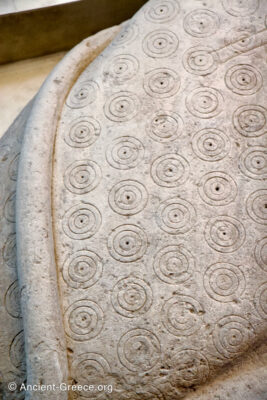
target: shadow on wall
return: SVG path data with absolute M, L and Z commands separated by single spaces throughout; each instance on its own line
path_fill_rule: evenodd
M 6 39 L 0 41 L 0 64 L 6 63 L 57 52 L 69 50 L 84 39 L 104 29 L 118 24 L 130 18 L 142 5 L 146 3 L 146 0 L 80 0 L 69 3 L 62 4 L 20 12 L 0 15 L 0 37 Z
M 25 60 L 10 64 L 7 64 L 0 66 L 0 119 L 1 123 L 0 128 L 0 139 L 27 103 L 33 98 L 48 75 L 65 54 L 64 52 L 57 53 L 32 59 Z

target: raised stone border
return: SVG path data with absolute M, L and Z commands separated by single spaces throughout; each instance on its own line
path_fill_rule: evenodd
M 19 174 L 17 188 L 18 194 L 16 202 L 17 220 L 17 247 L 19 278 L 20 285 L 22 292 L 21 300 L 24 326 L 27 370 L 27 384 L 52 383 L 59 384 L 68 380 L 68 372 L 65 340 L 57 280 L 57 272 L 54 248 L 51 195 L 52 185 L 52 160 L 57 122 L 65 99 L 73 85 L 81 73 L 104 49 L 119 31 L 120 27 L 113 27 L 86 39 L 77 46 L 60 62 L 47 79 L 37 95 L 26 126 L 19 165 Z M 62 391 L 54 395 L 48 392 L 42 394 L 42 398 L 48 398 L 67 399 L 67 392 Z M 37 394 L 28 393 L 26 398 L 36 398 Z

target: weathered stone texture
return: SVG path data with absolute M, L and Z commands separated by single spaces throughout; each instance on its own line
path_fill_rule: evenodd
M 93 52 L 96 57 L 86 58 L 85 44 L 69 55 L 42 89 L 26 129 L 17 189 L 18 251 L 20 285 L 24 288 L 22 299 L 29 381 L 40 380 L 46 383 L 68 379 L 69 383 L 113 385 L 113 393 L 77 393 L 29 394 L 29 398 L 143 400 L 211 400 L 267 400 L 266 345 L 267 298 L 266 233 L 267 214 L 266 153 L 267 114 L 266 105 L 266 2 L 257 0 L 235 1 L 151 0 L 126 24 L 106 48 L 115 30 Z

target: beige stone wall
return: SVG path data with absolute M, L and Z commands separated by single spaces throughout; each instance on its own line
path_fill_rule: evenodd
M 65 54 L 64 51 L 46 56 L 3 65 L 0 66 L 0 137 L 2 137 L 5 132 L 16 117 L 24 107 L 35 95 L 49 73 Z
M 3 14 L 10 13 L 27 10 L 38 8 L 51 6 L 69 2 L 74 1 L 78 1 L 76 0 L 1 0 L 0 3 L 0 15 Z

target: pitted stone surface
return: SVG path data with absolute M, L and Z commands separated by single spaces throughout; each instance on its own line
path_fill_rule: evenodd
M 7 389 L 8 382 L 14 382 L 18 385 L 24 382 L 26 374 L 23 327 L 20 301 L 21 291 L 18 281 L 16 246 L 15 205 L 15 198 L 19 156 L 26 122 L 31 110 L 32 102 L 30 102 L 10 127 L 0 141 L 0 229 L 0 272 L 1 276 L 0 283 L 0 385 L 0 398 L 7 399 L 24 399 L 25 393 L 16 391 L 10 393 Z
M 2 173 L 0 182 L 1 222 L 1 282 L 0 322 L 4 329 L 0 336 L 0 377 L 3 384 L 13 380 L 19 383 L 27 376 L 28 383 L 56 383 L 113 385 L 113 392 L 41 392 L 27 393 L 27 400 L 108 399 L 121 400 L 267 400 L 266 345 L 267 310 L 266 241 L 266 137 L 267 133 L 266 90 L 266 1 L 150 0 L 131 20 L 126 22 L 113 41 L 116 27 L 82 43 L 68 55 L 52 74 L 38 95 L 27 123 L 22 148 L 19 139 L 24 119 L 1 142 L 0 152 Z M 4 399 L 21 398 L 25 393 L 9 393 L 4 385 Z M 19 160 L 19 180 L 15 179 Z
M 266 12 L 266 3 L 262 1 L 205 1 L 150 0 L 126 25 L 110 46 L 83 73 L 75 83 L 65 103 L 57 129 L 54 161 L 53 210 L 60 288 L 71 371 L 70 379 L 82 381 L 93 377 L 114 385 L 113 399 L 175 399 L 190 398 L 191 391 L 208 384 L 253 350 L 266 330 L 266 209 L 267 205 L 266 192 L 266 62 L 263 50 L 267 41 L 266 28 L 262 17 Z M 203 396 L 204 400 L 212 398 L 238 400 L 243 397 L 236 392 L 223 397 Z M 259 376 L 256 386 L 261 390 L 265 387 Z M 255 388 L 255 399 L 267 400 L 267 395 L 258 398 Z M 91 395 L 79 393 L 81 399 Z M 226 378 L 226 389 L 232 385 Z
M 17 256 L 19 239 L 24 239 L 25 228 L 31 231 L 31 240 L 35 235 L 33 226 L 34 222 L 31 218 L 27 223 L 27 228 L 22 222 L 22 231 L 18 227 L 20 220 L 16 218 L 16 199 L 23 197 L 21 190 L 16 190 L 21 181 L 18 177 L 20 170 L 19 166 L 22 150 L 25 145 L 25 137 L 28 133 L 35 103 L 33 99 L 24 109 L 1 139 L 0 144 L 0 270 L 1 274 L 0 287 L 0 398 L 4 400 L 25 399 L 25 391 L 20 389 L 21 385 L 27 382 L 31 382 L 32 372 L 28 365 L 26 372 L 26 366 L 32 354 L 37 364 L 41 366 L 33 383 L 39 385 L 44 379 L 45 371 L 51 369 L 53 378 L 55 377 L 55 370 L 61 369 L 60 374 L 62 383 L 64 366 L 59 366 L 54 356 L 53 363 L 49 364 L 47 355 L 51 352 L 55 355 L 57 351 L 51 340 L 47 346 L 43 337 L 43 333 L 46 329 L 46 322 L 51 329 L 51 321 L 44 322 L 44 314 L 40 314 L 42 322 L 40 327 L 29 321 L 36 309 L 42 305 L 43 299 L 46 309 L 51 297 L 49 285 L 42 287 L 42 294 L 38 293 L 38 302 L 32 300 L 31 289 L 37 285 L 32 278 L 31 271 L 35 272 L 37 278 L 44 273 L 39 270 L 44 254 L 40 243 L 27 251 L 24 247 L 22 253 L 27 261 L 26 282 L 30 284 L 23 285 L 20 280 L 23 274 L 20 267 L 21 257 Z M 117 28 L 116 27 L 92 37 L 90 42 L 80 44 L 76 56 L 77 61 L 89 63 L 110 40 Z M 30 304 L 29 312 L 25 312 L 21 306 L 23 292 Z M 26 393 L 26 398 L 39 398 L 38 390 Z M 34 355 L 29 349 L 29 343 L 32 337 L 36 337 L 38 344 L 33 343 Z M 60 100 L 61 93 L 57 90 L 53 105 L 57 104 Z M 36 336 L 39 328 L 43 331 L 41 340 Z M 39 195 L 37 202 L 39 210 L 43 197 Z M 41 236 L 47 238 L 46 230 L 42 230 Z M 35 191 L 25 197 L 33 199 Z M 37 107 L 37 120 L 40 121 L 40 113 Z M 42 365 L 40 354 L 47 361 Z M 51 220 L 51 209 L 46 217 Z M 37 156 L 38 165 L 43 158 Z M 61 82 L 55 79 L 54 86 Z M 28 342 L 28 351 L 25 347 L 25 341 Z M 52 131 L 53 122 L 51 118 L 50 125 Z M 52 289 L 57 292 L 57 285 Z M 35 126 L 35 134 L 39 131 Z M 56 394 L 57 399 L 63 397 Z M 53 94 L 49 93 L 50 101 Z M 67 63 L 71 57 L 67 56 Z M 28 185 L 24 185 L 27 192 Z M 51 259 L 50 252 L 47 259 Z M 11 382 L 12 390 L 8 386 Z M 43 147 L 42 138 L 40 147 Z M 50 398 L 51 392 L 46 395 Z M 55 109 L 51 108 L 53 115 Z M 47 169 L 44 173 L 48 176 Z M 61 313 L 60 308 L 57 315 Z M 13 385 L 17 385 L 16 390 Z

